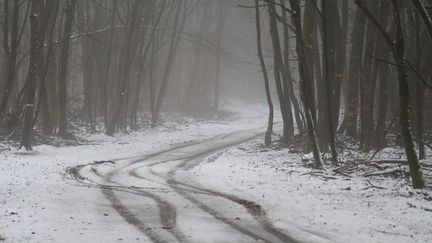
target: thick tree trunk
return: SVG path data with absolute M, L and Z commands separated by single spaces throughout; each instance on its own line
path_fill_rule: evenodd
M 30 25 L 31 23 L 30 50 L 30 57 L 28 77 L 27 76 L 28 81 L 27 81 L 24 116 L 24 120 L 23 131 L 20 144 L 20 148 L 23 147 L 27 150 L 32 150 L 31 141 L 33 126 L 33 117 L 35 104 L 35 100 L 36 84 L 38 79 L 39 63 L 40 41 L 40 13 L 42 2 L 41 0 L 31 0 L 31 18 Z
M 411 132 L 409 114 L 409 88 L 406 71 L 404 67 L 406 64 L 403 55 L 403 51 L 395 51 L 395 56 L 396 62 L 398 66 L 397 70 L 399 83 L 399 99 L 400 113 L 399 117 L 400 125 L 403 137 L 406 154 L 409 164 L 412 181 L 414 188 L 424 188 L 424 183 L 420 169 L 420 167 L 414 146 Z M 397 48 L 401 48 L 400 46 Z
M 299 21 L 303 21 L 302 32 L 302 41 L 304 48 L 304 63 L 307 67 L 309 79 L 307 80 L 302 80 L 305 82 L 311 82 L 304 85 L 311 87 L 309 96 L 314 98 L 309 100 L 311 109 L 310 113 L 314 126 L 318 125 L 317 124 L 317 117 L 315 97 L 316 96 L 315 91 L 316 89 L 314 79 L 314 72 L 317 80 L 321 79 L 322 75 L 320 65 L 320 60 L 319 56 L 314 52 L 318 50 L 317 35 L 317 31 L 316 10 L 313 1 L 306 1 L 305 3 L 303 19 L 300 15 Z M 298 0 L 295 1 L 299 4 Z
M 387 106 L 388 98 L 388 84 L 389 64 L 379 64 L 379 76 L 378 93 L 377 116 L 377 122 L 375 130 L 374 143 L 374 150 L 381 150 L 385 146 L 386 142 L 385 134 L 388 105 Z M 388 60 L 390 56 L 390 52 L 386 47 L 382 56 L 383 60 Z
M 287 92 L 285 92 L 285 96 L 289 96 L 289 100 L 291 101 L 293 107 L 294 115 L 298 131 L 302 135 L 305 131 L 301 117 L 301 111 L 300 106 L 295 94 L 293 86 L 294 86 L 294 78 L 292 77 L 290 63 L 289 59 L 290 57 L 290 43 L 289 26 L 286 24 L 283 24 L 284 44 L 284 53 L 283 58 L 286 75 L 287 80 L 286 81 Z M 280 0 L 282 15 L 283 20 L 287 23 L 289 21 L 287 13 L 284 8 L 285 8 L 285 4 L 284 0 Z
M 315 126 L 312 113 L 313 106 L 312 106 L 314 98 L 311 84 L 313 84 L 308 65 L 306 58 L 305 49 L 305 44 L 303 40 L 303 36 L 301 22 L 301 11 L 298 0 L 290 0 L 290 4 L 293 11 L 291 15 L 294 26 L 296 33 L 296 48 L 298 57 L 298 61 L 300 80 L 300 88 L 302 95 L 302 100 L 303 102 L 308 134 L 309 139 L 309 143 L 311 144 L 315 162 L 315 166 L 318 168 L 322 168 L 323 164 L 321 157 L 317 139 L 316 134 Z
M 185 22 L 187 17 L 186 12 L 187 11 L 186 6 L 186 2 L 183 0 L 178 0 L 176 10 L 174 21 L 173 31 L 171 36 L 168 54 L 167 61 L 161 82 L 161 85 L 157 97 L 155 95 L 155 102 L 152 115 L 152 122 L 153 126 L 158 122 L 162 105 L 162 104 L 165 99 L 166 94 L 170 77 L 174 63 L 180 41 L 180 34 L 183 30 Z M 183 15 L 181 19 L 181 16 L 182 8 L 183 10 Z
M 398 0 L 391 0 L 393 21 L 396 33 L 394 39 L 390 35 L 374 16 L 369 9 L 365 6 L 361 0 L 355 0 L 355 2 L 372 23 L 377 27 L 391 49 L 392 54 L 395 61 L 398 80 L 399 96 L 399 122 L 404 144 L 406 156 L 408 161 L 412 181 L 414 189 L 420 189 L 425 187 L 425 183 L 423 179 L 417 155 L 414 148 L 414 144 L 411 132 L 411 128 L 409 116 L 409 110 L 410 96 L 406 70 L 407 62 L 405 55 L 405 46 Z
M 423 4 L 420 0 L 411 0 L 416 9 L 422 18 L 428 32 L 430 40 L 432 40 L 432 21 L 430 16 L 428 12 Z
M 362 72 L 360 76 L 360 114 L 359 112 L 360 120 L 360 149 L 368 151 L 366 144 L 371 132 L 369 129 L 371 128 L 371 123 L 373 123 L 373 110 L 368 109 L 374 106 L 370 106 L 371 102 L 373 105 L 374 92 L 370 92 L 375 89 L 375 82 L 374 78 L 372 74 L 374 65 L 377 65 L 373 58 L 375 53 L 375 49 L 377 40 L 376 29 L 370 21 L 367 21 L 367 29 L 366 33 L 364 55 L 362 67 Z M 374 15 L 379 13 L 379 1 L 369 1 L 369 8 L 372 9 Z
M 357 136 L 358 118 L 359 94 L 359 81 L 361 76 L 363 51 L 365 26 L 365 18 L 360 9 L 357 9 L 355 17 L 351 41 L 352 42 L 351 55 L 349 61 L 349 73 L 348 90 L 345 107 L 344 118 L 343 122 L 340 129 L 340 132 L 346 132 L 347 136 L 355 137 Z
M 425 145 L 423 141 L 424 125 L 423 126 L 424 118 L 423 105 L 425 93 L 425 86 L 419 81 L 417 81 L 414 86 L 414 95 L 416 116 L 415 125 L 415 135 L 418 141 L 418 155 L 420 160 L 424 160 L 426 156 L 425 151 Z M 415 46 L 412 51 L 414 54 L 414 64 L 416 69 L 420 70 L 422 66 L 426 63 L 431 60 L 430 56 L 423 55 L 423 52 L 429 53 L 431 49 L 431 45 L 421 45 L 422 41 L 421 34 L 421 29 L 414 27 L 420 25 L 420 17 L 418 14 L 414 14 L 412 21 L 412 30 L 415 37 L 415 41 L 413 41 Z M 424 46 L 428 47 L 430 48 L 424 48 Z
M 270 31 L 272 42 L 273 47 L 274 67 L 274 73 L 277 91 L 281 110 L 283 121 L 283 130 L 282 143 L 287 144 L 290 138 L 294 135 L 294 126 L 293 122 L 291 105 L 288 94 L 288 89 L 287 84 L 288 80 L 285 69 L 283 61 L 282 53 L 282 49 L 280 45 L 279 33 L 276 18 L 276 11 L 275 4 L 269 4 L 269 14 L 270 18 L 269 22 L 270 26 Z
M 342 0 L 341 7 L 341 20 L 336 19 L 335 37 L 334 38 L 335 43 L 334 47 L 335 55 L 335 64 L 336 62 L 335 71 L 335 78 L 333 106 L 333 117 L 334 127 L 336 131 L 340 123 L 340 118 L 341 96 L 342 88 L 345 84 L 347 79 L 347 45 L 348 23 L 349 10 L 348 7 L 349 1 Z M 334 1 L 330 1 L 331 4 Z
M 41 65 L 39 73 L 38 88 L 37 106 L 36 113 L 34 117 L 34 123 L 36 123 L 38 116 L 39 112 L 43 113 L 42 114 L 42 129 L 44 134 L 51 134 L 53 129 L 53 122 L 52 117 L 50 111 L 50 107 L 53 106 L 49 101 L 49 96 L 47 84 L 47 76 L 49 68 L 50 60 L 54 56 L 52 55 L 53 47 L 52 32 L 54 31 L 55 23 L 57 18 L 57 14 L 59 6 L 59 2 L 55 0 L 51 0 L 46 2 L 45 6 L 41 10 L 40 14 L 42 17 L 41 21 L 42 25 L 40 29 L 40 34 L 41 38 L 40 43 L 40 48 L 41 50 L 39 56 L 39 65 Z M 43 51 L 46 44 L 46 52 Z
M 108 87 L 111 80 L 112 80 L 111 75 L 110 68 L 112 63 L 114 48 L 114 26 L 116 22 L 117 8 L 117 0 L 112 0 L 112 7 L 113 9 L 109 17 L 109 26 L 111 29 L 108 36 L 108 46 L 107 44 L 108 51 L 98 45 L 97 44 L 94 52 L 95 58 L 96 63 L 101 63 L 98 65 L 96 65 L 98 73 L 98 81 L 99 113 L 103 116 L 105 128 L 107 128 L 109 123 L 109 116 L 108 111 L 109 97 L 108 95 L 109 91 Z M 96 12 L 96 21 L 103 19 L 100 17 L 102 14 L 98 12 L 103 11 L 99 9 Z M 103 26 L 102 23 L 100 23 L 100 26 Z
M 127 22 L 129 23 L 126 34 L 124 36 L 123 45 L 123 49 L 121 55 L 121 62 L 119 66 L 119 77 L 117 81 L 118 83 L 116 98 L 115 97 L 112 116 L 106 128 L 106 134 L 112 136 L 120 120 L 122 113 L 124 118 L 125 118 L 126 113 L 125 113 L 129 96 L 128 94 L 129 84 L 131 72 L 131 67 L 136 54 L 135 51 L 137 35 L 138 29 L 141 22 L 142 12 L 144 1 L 136 0 L 132 8 L 132 14 L 131 19 Z
M 322 26 L 322 37 L 327 36 L 325 39 L 326 51 L 325 58 L 324 55 L 324 39 L 322 40 L 323 46 L 323 56 L 322 60 L 323 70 L 321 79 L 317 79 L 318 93 L 318 136 L 320 144 L 320 149 L 326 151 L 333 146 L 331 144 L 333 139 L 331 133 L 328 122 L 332 122 L 332 127 L 337 128 L 339 109 L 340 88 L 341 84 L 342 76 L 344 69 L 345 53 L 342 53 L 344 40 L 340 24 L 339 17 L 338 5 L 336 1 L 330 1 L 322 1 L 322 4 L 326 4 L 325 9 L 322 8 L 321 12 Z M 336 43 L 342 50 L 336 51 Z M 327 106 L 331 103 L 331 107 Z
M 62 39 L 62 43 L 60 64 L 60 68 L 58 78 L 58 101 L 59 99 L 58 106 L 59 122 L 58 131 L 58 135 L 63 138 L 67 138 L 71 136 L 67 131 L 67 69 L 69 57 L 70 41 L 70 37 L 72 29 L 75 12 L 75 8 L 78 0 L 71 0 L 66 2 L 64 31 Z
M 95 121 L 94 106 L 96 97 L 96 93 L 94 91 L 95 86 L 94 84 L 93 57 L 94 48 L 93 41 L 89 35 L 83 38 L 81 47 L 82 51 L 82 70 L 83 90 L 84 96 L 83 111 L 83 120 L 87 122 L 91 132 L 95 132 Z M 80 10 L 80 20 L 79 20 L 83 30 L 89 32 L 93 31 L 90 10 L 90 6 L 88 1 L 84 3 L 85 5 L 81 12 Z
M 335 143 L 335 129 L 333 121 L 333 111 L 332 96 L 333 84 L 331 80 L 331 74 L 334 79 L 334 49 L 332 53 L 329 43 L 330 42 L 328 34 L 329 26 L 330 21 L 329 20 L 331 12 L 328 11 L 327 0 L 322 0 L 322 17 L 323 29 L 322 33 L 323 53 L 324 77 L 326 92 L 326 100 L 327 116 L 326 114 L 327 121 L 321 121 L 327 125 L 327 127 L 323 127 L 322 129 L 328 130 L 328 139 L 331 151 L 332 157 L 332 161 L 335 166 L 338 164 L 338 156 Z
M 55 124 L 58 124 L 57 120 L 58 116 L 57 85 L 58 87 L 57 74 L 57 64 L 56 60 L 57 54 L 57 45 L 54 40 L 56 23 L 58 18 L 58 13 L 60 5 L 59 1 L 51 0 L 50 3 L 49 8 L 51 8 L 50 15 L 47 20 L 45 36 L 46 44 L 45 50 L 46 49 L 43 73 L 43 79 L 40 83 L 45 85 L 40 86 L 41 92 L 46 94 L 41 96 L 42 100 L 41 102 L 43 129 L 45 134 L 50 134 L 53 132 Z
M 425 185 L 420 168 L 412 137 L 409 115 L 409 104 L 410 100 L 409 93 L 409 87 L 407 79 L 406 66 L 404 39 L 399 10 L 399 5 L 397 0 L 392 0 L 393 9 L 393 15 L 396 27 L 396 36 L 392 52 L 396 63 L 399 85 L 399 102 L 400 110 L 399 119 L 405 147 L 406 154 L 408 161 L 410 170 L 410 174 L 414 188 L 424 188 Z
M 19 0 L 14 0 L 13 4 L 13 8 L 12 25 L 11 33 L 7 33 L 9 32 L 8 24 L 9 26 L 8 15 L 9 9 L 8 3 L 11 0 L 5 0 L 4 7 L 5 10 L 3 27 L 3 46 L 7 57 L 6 59 L 6 63 L 5 82 L 3 90 L 2 98 L 0 102 L 0 124 L 5 114 L 9 100 L 10 95 L 12 92 L 12 86 L 14 82 L 16 74 L 16 67 L 17 57 L 19 45 L 18 41 L 19 23 L 19 9 L 20 5 Z M 10 35 L 10 44 L 8 39 Z

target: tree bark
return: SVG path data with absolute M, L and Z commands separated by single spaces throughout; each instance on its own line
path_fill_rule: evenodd
M 294 134 L 294 127 L 293 123 L 292 114 L 291 104 L 288 95 L 288 90 L 287 84 L 288 80 L 283 62 L 282 51 L 280 44 L 279 33 L 276 18 L 276 11 L 275 4 L 271 3 L 268 7 L 270 19 L 269 19 L 271 39 L 272 39 L 273 50 L 274 68 L 274 73 L 276 85 L 282 116 L 283 122 L 283 129 L 282 144 L 288 144 L 289 140 Z
M 167 61 L 163 75 L 160 88 L 157 97 L 155 96 L 156 101 L 155 102 L 154 112 L 152 115 L 152 122 L 153 126 L 158 122 L 160 114 L 161 107 L 166 95 L 168 85 L 171 73 L 177 52 L 180 41 L 180 34 L 176 32 L 182 32 L 187 17 L 186 14 L 186 3 L 182 0 L 178 0 L 177 5 L 174 22 L 173 31 L 171 37 L 170 44 Z M 183 8 L 183 17 L 180 19 L 181 11 Z
M 357 123 L 358 116 L 359 94 L 359 79 L 361 75 L 362 66 L 361 68 L 362 61 L 364 41 L 365 25 L 365 18 L 360 9 L 356 11 L 351 41 L 352 42 L 351 55 L 349 61 L 349 74 L 348 89 L 345 107 L 344 118 L 343 122 L 340 129 L 340 132 L 346 132 L 347 136 L 356 137 L 357 135 L 358 121 Z
M 261 30 L 260 20 L 259 5 L 259 1 L 255 0 L 255 6 L 256 4 L 255 11 L 256 22 L 257 40 L 257 44 L 258 56 L 260 61 L 261 69 L 262 70 L 265 89 L 265 92 L 269 110 L 269 114 L 267 128 L 264 140 L 265 145 L 268 146 L 271 144 L 271 137 L 273 130 L 273 121 L 274 113 L 273 104 L 270 91 L 268 74 L 267 71 L 264 58 L 262 51 Z
M 407 78 L 405 48 L 400 12 L 398 0 L 391 0 L 392 6 L 392 13 L 395 30 L 396 33 L 394 38 L 389 34 L 363 3 L 361 0 L 355 0 L 355 2 L 372 23 L 375 25 L 390 47 L 395 61 L 398 80 L 399 96 L 399 121 L 403 139 L 405 151 L 409 166 L 413 187 L 416 189 L 420 189 L 425 187 L 425 183 L 423 179 L 420 167 L 414 145 L 411 130 L 409 115 L 409 108 L 410 98 L 409 87 Z
M 315 164 L 316 168 L 323 168 L 323 163 L 321 157 L 317 139 L 316 134 L 315 126 L 312 113 L 312 109 L 314 109 L 312 105 L 315 98 L 310 94 L 313 94 L 311 84 L 313 83 L 310 76 L 310 72 L 308 68 L 305 52 L 305 44 L 303 38 L 302 28 L 301 23 L 301 11 L 298 0 L 290 0 L 291 9 L 293 11 L 291 15 L 294 26 L 296 33 L 296 48 L 298 57 L 298 61 L 300 80 L 300 87 L 302 95 L 302 98 L 306 120 L 309 141 L 312 146 L 312 151 L 314 156 Z
M 58 135 L 63 138 L 68 138 L 71 136 L 67 131 L 67 69 L 69 57 L 70 41 L 70 37 L 72 29 L 75 12 L 75 8 L 78 0 L 70 0 L 66 2 L 64 32 L 63 32 L 61 53 L 60 66 L 58 83 L 58 110 L 59 118 Z
M 411 0 L 413 4 L 422 18 L 427 30 L 430 40 L 432 40 L 432 21 L 430 16 L 422 2 L 419 0 Z
M 333 119 L 333 111 L 332 96 L 333 84 L 331 81 L 331 73 L 334 78 L 334 53 L 335 52 L 331 53 L 329 43 L 328 30 L 330 26 L 328 24 L 330 16 L 328 11 L 327 0 L 322 0 L 322 17 L 323 29 L 322 33 L 323 53 L 324 77 L 326 89 L 327 116 L 326 114 L 327 121 L 326 121 L 328 132 L 328 138 L 329 144 L 331 151 L 333 164 L 335 167 L 338 163 L 338 156 L 335 143 L 335 135 Z M 325 127 L 321 129 L 326 129 Z
M 292 77 L 290 63 L 290 59 L 289 61 L 290 56 L 289 51 L 290 53 L 290 43 L 289 26 L 286 24 L 289 21 L 287 13 L 284 8 L 285 8 L 285 0 L 280 0 L 281 7 L 282 11 L 282 18 L 286 23 L 283 23 L 284 48 L 284 53 L 283 58 L 287 79 L 286 83 L 287 91 L 285 95 L 289 96 L 289 100 L 291 101 L 298 131 L 302 135 L 305 131 L 301 117 L 301 111 L 300 106 L 295 94 L 293 86 L 294 86 L 294 78 Z
M 221 62 L 221 58 L 220 51 L 217 51 L 215 59 L 216 65 L 215 70 L 214 89 L 214 111 L 217 113 L 219 109 L 220 97 L 220 77 L 221 67 L 220 69 Z M 217 20 L 216 41 L 216 47 L 220 50 L 222 46 L 222 39 L 224 23 L 224 12 L 225 0 L 219 0 L 218 3 L 218 16 Z
M 112 136 L 118 124 L 123 110 L 124 118 L 127 104 L 129 82 L 131 73 L 131 68 L 135 55 L 134 50 L 136 46 L 136 42 L 138 29 L 139 25 L 141 22 L 142 12 L 144 1 L 136 0 L 133 5 L 132 10 L 132 14 L 127 31 L 124 37 L 123 44 L 123 49 L 121 55 L 121 62 L 119 66 L 118 79 L 118 84 L 116 97 L 114 102 L 114 106 L 112 116 L 106 128 L 106 135 Z
M 16 64 L 19 45 L 18 41 L 19 21 L 19 0 L 14 0 L 13 5 L 12 26 L 11 33 L 9 33 L 9 27 L 8 29 L 9 21 L 9 8 L 8 3 L 11 0 L 5 0 L 4 4 L 5 14 L 4 12 L 3 44 L 4 50 L 6 54 L 6 60 L 5 85 L 4 85 L 2 98 L 0 102 L 0 123 L 3 119 L 4 115 L 5 115 L 11 92 L 12 86 L 14 82 L 16 74 Z M 10 43 L 8 41 L 10 35 Z
M 30 40 L 30 55 L 29 70 L 27 79 L 28 79 L 26 90 L 26 102 L 24 114 L 24 120 L 23 131 L 20 144 L 20 148 L 23 147 L 27 150 L 32 150 L 31 140 L 33 128 L 33 116 L 35 104 L 35 100 L 36 84 L 38 79 L 39 63 L 40 41 L 40 12 L 42 1 L 40 0 L 31 0 L 31 18 L 30 22 L 31 26 L 30 29 L 31 33 Z

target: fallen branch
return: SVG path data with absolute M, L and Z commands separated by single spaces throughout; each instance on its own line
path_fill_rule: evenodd
M 371 163 L 382 164 L 397 164 L 408 165 L 408 161 L 406 160 L 376 160 L 372 161 L 368 161 Z
M 365 177 L 380 176 L 398 176 L 400 175 L 398 174 L 403 172 L 398 168 L 399 169 L 395 169 L 381 172 L 375 173 L 364 174 L 363 176 Z
M 366 181 L 370 186 L 367 187 L 362 189 L 362 190 L 366 190 L 370 188 L 375 188 L 383 190 L 388 189 L 386 188 L 374 185 L 368 180 Z
M 341 171 L 342 167 L 340 167 L 335 169 L 332 171 L 336 174 L 338 174 L 346 177 L 350 177 L 350 178 L 352 177 L 348 174 Z
M 336 179 L 338 178 L 331 176 L 327 176 L 320 173 L 314 172 L 307 172 L 299 175 L 301 176 L 308 175 L 315 176 L 319 176 L 325 179 L 337 180 Z

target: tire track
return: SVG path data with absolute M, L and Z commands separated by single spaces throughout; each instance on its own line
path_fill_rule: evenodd
M 175 206 L 168 201 L 157 195 L 156 192 L 150 192 L 142 187 L 128 186 L 116 180 L 116 176 L 127 175 L 134 178 L 170 188 L 174 193 L 180 196 L 204 212 L 226 225 L 246 236 L 258 241 L 271 242 L 279 241 L 286 242 L 295 242 L 293 239 L 274 228 L 261 206 L 253 202 L 249 201 L 229 195 L 176 181 L 175 176 L 176 172 L 180 170 L 189 170 L 203 162 L 205 157 L 228 148 L 254 139 L 263 133 L 257 134 L 255 129 L 248 132 L 253 133 L 255 130 L 255 135 L 247 136 L 240 136 L 246 131 L 239 131 L 196 142 L 192 142 L 176 146 L 147 155 L 124 158 L 130 160 L 127 164 L 119 167 L 105 174 L 98 173 L 96 169 L 92 170 L 96 175 L 109 184 L 107 185 L 94 182 L 91 185 L 101 188 L 102 193 L 116 211 L 124 218 L 126 222 L 134 226 L 154 242 L 167 242 L 160 233 L 149 230 L 149 225 L 133 213 L 121 200 L 116 194 L 115 191 L 148 198 L 155 202 L 159 211 L 159 217 L 162 225 L 162 229 L 174 236 L 177 241 L 182 242 L 188 242 L 186 236 L 177 228 L 177 212 Z M 209 196 L 222 198 L 245 208 L 247 213 L 254 219 L 267 234 L 266 236 L 261 235 L 246 228 L 240 224 L 226 218 L 219 212 L 211 208 L 202 201 L 191 195 L 191 193 L 197 193 Z M 83 182 L 87 180 L 91 181 L 82 174 L 82 169 L 88 166 L 100 166 L 101 164 L 90 163 L 92 164 L 82 165 L 72 168 L 68 173 L 73 175 L 74 180 Z M 174 162 L 181 161 L 164 175 L 155 172 L 152 167 Z M 165 180 L 161 182 L 141 175 L 138 170 L 143 169 L 148 169 L 151 174 Z M 215 142 L 217 146 L 209 144 L 208 148 L 200 149 L 199 145 Z M 157 159 L 158 156 L 167 156 L 166 159 L 151 161 Z M 228 142 L 218 145 L 218 142 L 222 141 L 228 137 Z M 192 154 L 181 156 L 182 152 Z M 229 142 L 230 137 L 234 137 L 233 141 Z M 193 150 L 188 151 L 187 147 Z M 241 139 L 236 139 L 237 135 Z M 118 159 L 115 161 L 121 161 L 122 159 Z M 193 146 L 197 146 L 196 150 Z M 129 169 L 129 167 L 136 167 Z
M 244 207 L 246 210 L 263 228 L 267 232 L 283 242 L 296 242 L 291 238 L 273 227 L 261 206 L 255 203 L 229 195 L 205 189 L 179 182 L 174 179 L 175 173 L 179 170 L 189 170 L 198 165 L 209 155 L 219 152 L 224 149 L 255 139 L 258 137 L 264 135 L 261 133 L 243 140 L 237 141 L 213 148 L 185 158 L 183 162 L 176 166 L 172 170 L 167 173 L 168 178 L 167 182 L 174 191 L 204 211 L 212 215 L 219 220 L 222 221 L 230 226 L 234 229 L 253 238 L 253 239 L 268 242 L 273 242 L 244 228 L 235 222 L 224 217 L 216 211 L 205 205 L 200 201 L 184 191 L 179 185 L 185 186 L 216 197 L 221 197 L 240 205 Z M 157 165 L 164 162 L 168 162 L 169 160 L 162 161 L 148 165 L 150 166 Z M 137 176 L 139 174 L 134 171 L 133 175 Z M 194 164 L 193 161 L 197 161 Z M 158 175 L 162 177 L 164 176 Z
M 176 221 L 177 217 L 175 207 L 165 200 L 153 194 L 138 187 L 131 187 L 112 181 L 111 176 L 104 176 L 92 167 L 91 171 L 100 178 L 104 180 L 111 185 L 102 184 L 92 181 L 85 177 L 79 172 L 87 166 L 99 165 L 103 163 L 92 163 L 87 165 L 80 165 L 70 170 L 74 178 L 87 186 L 97 187 L 101 189 L 102 194 L 107 198 L 113 208 L 124 218 L 126 222 L 134 226 L 154 242 L 161 243 L 168 242 L 158 235 L 158 234 L 151 231 L 151 227 L 132 213 L 121 201 L 115 194 L 114 191 L 118 191 L 135 195 L 151 199 L 155 202 L 158 208 L 160 220 L 162 224 L 161 227 L 172 235 L 180 242 L 188 242 L 186 238 L 182 232 L 178 231 L 176 226 L 177 222 Z M 90 182 L 83 182 L 86 180 Z
M 184 191 L 178 186 L 180 185 L 194 189 L 203 192 L 205 192 L 216 197 L 221 197 L 240 205 L 244 207 L 249 214 L 263 227 L 263 229 L 283 242 L 295 242 L 295 240 L 274 228 L 261 206 L 253 202 L 230 195 L 194 186 L 176 181 L 174 177 L 178 170 L 189 170 L 203 162 L 206 157 L 219 152 L 224 149 L 247 142 L 263 135 L 263 133 L 247 139 L 226 144 L 201 153 L 196 154 L 183 161 L 167 174 L 168 176 L 167 182 L 175 191 L 198 207 L 219 219 L 228 224 L 233 228 L 243 233 L 248 235 L 257 240 L 262 240 L 266 242 L 273 242 L 243 228 L 234 222 L 225 218 L 220 216 L 220 214 L 206 206 L 201 202 Z

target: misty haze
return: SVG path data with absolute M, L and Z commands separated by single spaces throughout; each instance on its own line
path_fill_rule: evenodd
M 295 243 L 432 242 L 432 0 L 0 0 L 0 243 L 30 242 L 89 243 L 121 242 L 242 243 L 256 242 Z

